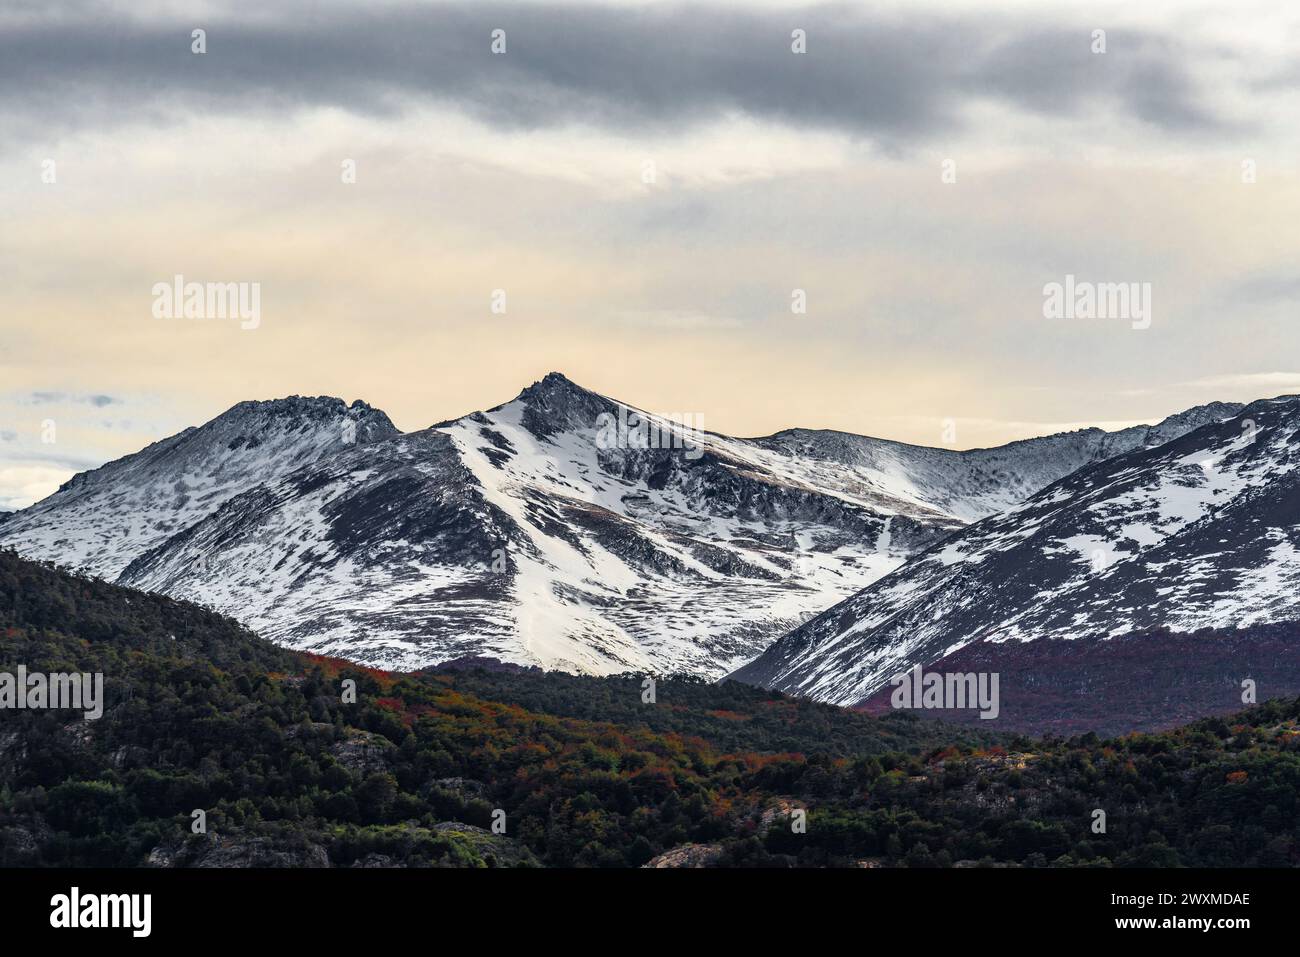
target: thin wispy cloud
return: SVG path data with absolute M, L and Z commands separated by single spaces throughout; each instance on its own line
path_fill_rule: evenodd
M 115 404 L 119 404 L 122 400 L 112 396 L 100 394 L 86 395 L 72 395 L 62 392 L 37 391 L 16 400 L 21 404 L 42 405 L 65 403 L 90 405 L 96 408 L 101 408 Z

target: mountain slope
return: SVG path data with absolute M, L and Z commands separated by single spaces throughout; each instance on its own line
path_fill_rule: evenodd
M 1049 667 L 1042 657 L 1102 655 L 1101 641 L 1153 628 L 1186 634 L 1201 629 L 1230 629 L 1300 618 L 1300 398 L 1287 397 L 1253 403 L 1229 420 L 1207 425 L 1154 448 L 1137 450 L 1088 467 L 1054 483 L 1007 512 L 987 518 L 912 559 L 908 564 L 785 636 L 733 676 L 741 680 L 841 704 L 857 704 L 880 693 L 891 679 L 916 665 L 943 661 L 951 671 L 963 660 L 978 657 L 987 671 L 1026 654 L 1016 646 L 1033 643 L 1040 673 Z M 1182 650 L 1176 641 L 1142 667 L 1178 669 Z M 1230 682 L 1224 694 L 1250 675 L 1243 666 L 1216 679 Z M 1300 682 L 1300 664 L 1278 673 L 1286 682 Z
M 348 408 L 340 399 L 295 397 L 265 402 L 242 402 L 200 428 L 191 428 L 95 470 L 77 474 L 52 495 L 3 521 L 3 543 L 27 556 L 53 562 L 112 580 L 138 555 L 201 520 L 233 496 L 353 444 L 362 444 L 398 433 L 385 414 L 358 401 Z

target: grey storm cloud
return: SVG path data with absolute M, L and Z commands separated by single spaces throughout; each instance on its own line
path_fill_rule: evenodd
M 905 142 L 961 130 L 963 112 L 976 100 L 991 100 L 1021 111 L 1071 118 L 1090 108 L 1120 113 L 1167 131 L 1215 130 L 1222 126 L 1186 65 L 1198 61 L 1175 40 L 1146 32 L 1112 31 L 1105 55 L 1090 52 L 1091 27 L 1038 26 L 1025 17 L 935 15 L 881 16 L 837 5 L 787 12 L 696 6 L 614 8 L 542 3 L 494 4 L 451 2 L 436 5 L 353 10 L 285 3 L 240 17 L 235 10 L 188 20 L 138 20 L 126 9 L 78 3 L 0 20 L 0 87 L 10 119 L 43 129 L 137 122 L 164 123 L 178 110 L 269 114 L 326 105 L 368 115 L 396 115 L 413 102 L 443 103 L 503 128 L 535 128 L 575 121 L 617 129 L 672 128 L 738 113 L 791 125 L 834 129 L 887 142 Z M 507 33 L 507 53 L 492 55 L 488 37 L 498 27 Z M 207 54 L 191 54 L 190 30 L 207 30 Z M 807 31 L 807 54 L 791 54 L 791 30 Z

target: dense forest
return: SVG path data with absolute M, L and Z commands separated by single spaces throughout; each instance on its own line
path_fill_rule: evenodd
M 1271 701 L 1231 717 L 1203 720 L 1173 731 L 1103 740 L 1094 735 L 1033 740 L 894 714 L 876 718 L 742 686 L 660 676 L 651 695 L 643 677 L 586 678 L 474 663 L 415 674 L 391 674 L 273 647 L 230 621 L 199 607 L 88 580 L 0 552 L 0 672 L 103 672 L 106 702 L 98 721 L 67 710 L 0 710 L 0 866 L 625 866 L 690 864 L 760 866 L 1294 866 L 1300 862 L 1300 699 Z

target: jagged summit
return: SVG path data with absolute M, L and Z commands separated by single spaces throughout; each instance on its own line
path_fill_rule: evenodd
M 278 399 L 248 399 L 236 403 L 201 428 L 229 419 L 245 419 L 249 416 L 262 416 L 277 420 L 286 417 L 298 417 L 302 419 L 325 419 L 332 416 L 346 416 L 353 420 L 367 420 L 378 430 L 393 433 L 397 430 L 385 412 L 374 407 L 363 399 L 354 399 L 351 404 L 333 395 L 288 395 Z
M 535 389 L 539 387 L 560 388 L 568 387 L 577 388 L 582 388 L 568 378 L 562 373 L 557 371 L 553 371 L 548 373 L 540 380 L 532 384 L 528 389 Z
M 295 394 L 285 397 L 263 400 L 243 400 L 231 407 L 224 415 L 254 411 L 284 412 L 335 411 L 348 408 L 346 401 L 335 396 L 303 396 Z
M 594 396 L 604 399 L 606 398 L 574 382 L 562 373 L 553 371 L 523 388 L 514 398 L 495 406 L 487 411 L 495 411 L 515 402 L 530 403 L 580 400 L 583 396 Z
M 522 423 L 533 435 L 542 438 L 566 431 L 595 429 L 601 414 L 617 414 L 618 402 L 579 386 L 559 372 L 552 372 L 522 391 L 514 402 L 523 406 Z
M 504 410 L 515 407 L 523 408 L 536 407 L 540 415 L 549 412 L 561 412 L 578 404 L 584 404 L 614 407 L 616 403 L 573 382 L 560 372 L 549 372 L 542 378 L 525 387 L 513 398 L 486 409 L 439 421 L 429 427 L 437 429 L 450 426 L 467 419 L 500 413 Z
M 522 389 L 513 399 L 499 405 L 488 411 L 494 411 L 512 402 L 520 402 L 540 401 L 566 396 L 574 397 L 582 394 L 597 395 L 574 382 L 560 372 L 552 371 Z

